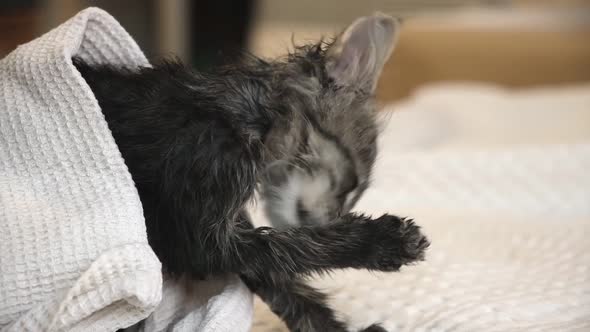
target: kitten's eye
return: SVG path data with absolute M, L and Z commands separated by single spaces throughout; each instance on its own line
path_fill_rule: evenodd
M 329 180 L 330 189 L 333 190 L 337 187 L 336 180 L 330 173 Z
M 297 216 L 302 223 L 308 220 L 310 215 L 309 216 L 309 212 L 305 209 L 301 200 L 298 200 L 297 203 Z

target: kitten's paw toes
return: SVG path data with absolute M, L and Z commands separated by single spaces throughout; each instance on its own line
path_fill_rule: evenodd
M 401 219 L 402 223 L 399 230 L 403 244 L 402 249 L 402 254 L 403 264 L 411 263 L 411 262 L 424 260 L 426 249 L 429 247 L 430 243 L 426 236 L 421 232 L 420 227 L 415 224 L 412 220 Z
M 378 324 L 374 324 L 370 326 L 358 332 L 387 332 L 383 327 Z
M 422 233 L 419 227 L 411 220 L 405 219 L 390 215 L 384 215 L 373 222 L 376 228 L 375 240 L 372 255 L 376 269 L 384 271 L 397 271 L 403 265 L 423 260 L 425 255 L 426 250 L 430 244 L 429 240 Z

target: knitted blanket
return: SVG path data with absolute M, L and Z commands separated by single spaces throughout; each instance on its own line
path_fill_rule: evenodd
M 148 244 L 141 203 L 133 182 L 91 90 L 70 61 L 75 54 L 90 63 L 109 63 L 128 66 L 149 65 L 141 50 L 115 19 L 100 9 L 89 8 L 38 39 L 19 47 L 0 62 L 0 331 L 112 331 L 128 327 L 149 316 L 143 323 L 134 326 L 135 330 L 152 331 L 172 330 L 247 331 L 250 326 L 253 297 L 238 278 L 232 276 L 195 285 L 183 280 L 163 280 L 160 263 Z

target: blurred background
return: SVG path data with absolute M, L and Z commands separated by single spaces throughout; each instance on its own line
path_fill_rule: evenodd
M 246 48 L 261 56 L 272 56 L 284 53 L 291 45 L 292 38 L 296 43 L 336 33 L 356 17 L 377 10 L 404 18 L 405 22 L 399 44 L 382 77 L 378 95 L 381 100 L 388 102 L 407 97 L 418 87 L 428 83 L 443 81 L 476 81 L 494 83 L 511 87 L 525 87 L 590 81 L 590 0 L 336 0 L 214 0 L 124 0 L 0 0 L 0 56 L 5 55 L 19 44 L 30 40 L 54 27 L 85 7 L 98 6 L 114 15 L 137 41 L 149 58 L 174 54 L 203 69 L 234 59 L 237 50 Z
M 226 61 L 239 61 L 238 49 L 246 49 L 264 58 L 284 54 L 294 45 L 337 33 L 357 17 L 379 11 L 403 18 L 404 22 L 396 48 L 381 77 L 377 97 L 387 111 L 380 113 L 390 120 L 380 139 L 380 157 L 374 175 L 377 180 L 356 207 L 361 211 L 375 214 L 388 212 L 415 217 L 434 241 L 428 261 L 399 274 L 378 275 L 352 271 L 337 271 L 319 285 L 334 294 L 331 304 L 358 329 L 379 320 L 392 331 L 508 331 L 519 330 L 542 331 L 590 331 L 590 243 L 590 176 L 590 0 L 166 0 L 0 0 L 0 57 L 64 21 L 85 7 L 96 6 L 107 10 L 133 36 L 149 58 L 176 55 L 204 71 Z M 286 331 L 276 316 L 258 301 L 253 331 Z M 254 220 L 265 220 L 259 208 Z

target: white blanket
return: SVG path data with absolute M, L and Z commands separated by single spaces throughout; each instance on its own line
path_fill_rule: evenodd
M 426 88 L 402 104 L 391 106 L 384 115 L 386 126 L 379 142 L 380 148 L 373 184 L 355 209 L 377 215 L 387 212 L 413 217 L 432 241 L 426 261 L 390 274 L 350 270 L 337 272 L 315 281 L 316 285 L 332 294 L 331 303 L 353 327 L 359 328 L 380 320 L 389 331 L 590 331 L 590 85 L 517 91 L 471 84 L 433 86 Z M 276 320 L 260 305 L 254 325 L 254 331 L 284 331 L 274 328 Z
M 134 328 L 146 331 L 172 330 L 177 331 L 247 331 L 251 324 L 252 296 L 238 278 L 233 276 L 199 284 L 168 280 L 163 284 L 160 263 L 148 245 L 141 203 L 133 182 L 91 90 L 70 61 L 75 54 L 90 63 L 109 63 L 128 66 L 149 65 L 139 47 L 116 21 L 104 11 L 92 7 L 81 12 L 65 23 L 34 41 L 19 47 L 0 62 L 0 331 L 112 331 L 130 326 L 152 314 L 145 322 Z

